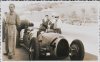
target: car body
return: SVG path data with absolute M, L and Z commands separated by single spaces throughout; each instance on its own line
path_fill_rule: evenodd
M 24 28 L 24 31 L 23 40 L 21 40 L 22 42 L 21 41 L 21 46 L 25 47 L 29 53 L 29 59 L 32 60 L 38 60 L 44 57 L 49 57 L 63 59 L 61 58 L 65 58 L 69 56 L 70 56 L 70 59 L 73 60 L 83 60 L 84 58 L 84 51 L 85 53 L 84 48 L 84 46 L 82 42 L 83 41 L 81 41 L 77 39 L 73 40 L 70 46 L 66 38 L 63 38 L 65 37 L 61 34 L 57 32 L 51 31 L 53 30 L 47 29 L 44 33 L 44 31 L 42 32 L 41 30 L 41 32 L 37 37 L 36 33 L 37 35 L 37 31 L 35 32 L 34 33 L 35 29 L 32 27 L 34 26 L 29 26 L 26 28 Z M 31 29 L 29 28 L 31 27 Z

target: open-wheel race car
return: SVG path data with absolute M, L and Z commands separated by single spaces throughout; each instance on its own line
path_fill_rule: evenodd
M 69 44 L 66 38 L 65 39 L 63 35 L 62 37 L 62 34 L 57 33 L 50 31 L 49 30 L 45 32 L 41 32 L 38 36 L 39 37 L 33 35 L 37 33 L 32 31 L 34 31 L 33 25 L 29 23 L 28 23 L 26 28 L 24 28 L 24 32 L 23 39 L 20 45 L 25 47 L 29 53 L 29 59 L 32 60 L 38 60 L 42 58 L 49 57 L 59 59 L 63 59 L 67 57 L 70 57 L 71 60 L 83 60 L 84 58 L 85 51 L 84 50 L 84 46 L 82 42 L 83 41 L 81 41 L 77 39 L 73 40 L 71 44 L 69 46 Z M 30 27 L 33 29 L 28 28 Z

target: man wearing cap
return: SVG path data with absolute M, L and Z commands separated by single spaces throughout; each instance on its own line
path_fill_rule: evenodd
M 12 59 L 13 55 L 15 55 L 15 49 L 16 43 L 17 29 L 18 28 L 20 24 L 20 20 L 18 15 L 15 13 L 14 8 L 15 10 L 15 5 L 14 4 L 10 4 L 9 7 L 9 11 L 11 11 L 7 14 L 6 23 L 5 21 L 6 31 L 6 35 L 7 33 L 6 38 L 8 40 L 5 41 L 6 49 L 6 53 L 4 53 L 4 55 L 8 55 L 8 59 Z
M 58 31 L 59 30 L 61 34 L 62 22 L 59 18 L 59 16 L 53 16 L 53 19 L 51 20 L 52 26 L 51 24 L 51 29 L 55 29 L 53 30 Z
M 46 31 L 47 27 L 48 29 L 48 24 L 50 24 L 50 20 L 48 15 L 45 15 L 45 17 L 46 18 L 42 19 L 42 24 L 41 24 L 38 32 L 37 33 L 37 37 L 39 35 L 41 31 Z

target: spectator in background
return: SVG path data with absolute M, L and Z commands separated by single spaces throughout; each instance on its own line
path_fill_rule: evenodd
M 5 38 L 6 35 L 5 32 L 6 34 L 5 30 L 6 32 L 5 27 L 6 29 L 5 25 L 7 14 L 7 12 L 5 12 L 4 15 L 2 25 L 2 31 L 3 29 L 2 33 L 3 32 L 2 36 L 3 38 L 2 37 L 3 41 L 4 43 L 6 39 Z

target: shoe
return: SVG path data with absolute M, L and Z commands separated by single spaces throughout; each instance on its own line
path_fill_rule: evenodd
M 8 59 L 12 59 L 12 56 L 10 55 L 9 54 Z
M 8 53 L 3 53 L 3 55 L 8 55 Z

